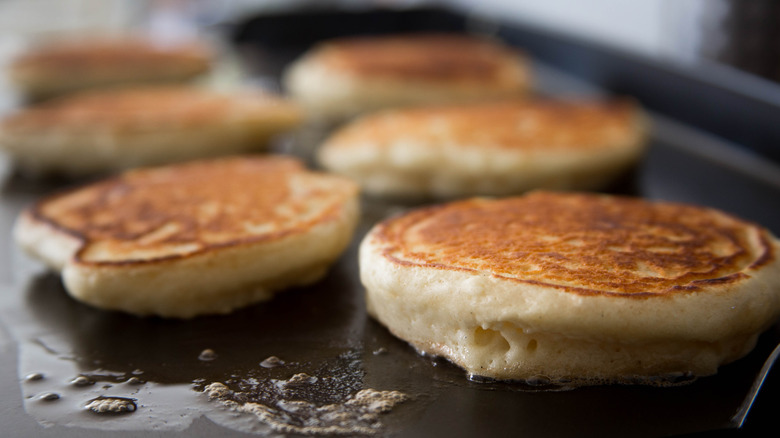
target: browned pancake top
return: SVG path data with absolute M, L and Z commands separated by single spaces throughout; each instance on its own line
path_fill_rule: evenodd
M 398 264 L 489 273 L 495 276 L 535 284 L 547 285 L 583 294 L 602 294 L 632 296 L 666 295 L 681 291 L 699 290 L 702 285 L 737 281 L 745 276 L 744 268 L 765 264 L 774 257 L 768 232 L 754 225 L 714 210 L 678 204 L 649 202 L 637 199 L 594 195 L 536 192 L 523 197 L 494 200 L 474 199 L 416 211 L 381 224 L 377 235 L 386 257 Z
M 206 160 L 180 165 L 130 171 L 120 176 L 45 199 L 34 206 L 31 211 L 34 218 L 51 224 L 83 241 L 83 247 L 76 257 L 81 261 L 130 263 L 184 256 L 231 245 L 277 239 L 291 234 L 304 232 L 317 223 L 337 219 L 345 200 L 356 194 L 356 186 L 346 179 L 307 171 L 296 159 L 281 157 L 236 157 L 216 160 Z
M 158 44 L 142 39 L 122 39 L 97 37 L 82 41 L 68 41 L 44 45 L 34 49 L 14 60 L 12 68 L 17 74 L 28 75 L 65 75 L 80 74 L 99 75 L 103 73 L 124 73 L 140 71 L 167 72 L 177 72 L 194 74 L 206 71 L 209 67 L 210 57 L 209 51 L 203 46 L 195 43 L 177 44 Z
M 520 56 L 516 51 L 486 40 L 460 35 L 436 34 L 419 34 L 399 36 L 354 38 L 337 40 L 326 43 L 318 54 L 318 59 L 331 68 L 361 76 L 420 80 L 427 81 L 473 81 L 477 80 L 492 81 L 501 80 L 507 73 L 507 69 L 516 74 L 517 64 Z
M 296 106 L 280 98 L 255 93 L 241 96 L 222 94 L 193 87 L 177 86 L 155 86 L 151 87 L 92 91 L 64 97 L 21 110 L 3 120 L 1 125 L 3 129 L 12 132 L 35 132 L 43 130 L 51 130 L 73 132 L 84 130 L 89 132 L 111 130 L 117 131 L 192 126 L 196 127 L 235 119 L 244 120 L 260 119 L 267 122 L 294 123 L 300 116 Z
M 425 107 L 393 110 L 367 116 L 337 132 L 330 142 L 335 147 L 362 147 L 367 141 L 377 146 L 389 146 L 394 140 L 411 139 L 415 142 L 434 145 L 454 144 L 506 149 L 541 150 L 575 147 L 579 149 L 608 147 L 638 140 L 642 134 L 639 112 L 636 104 L 629 100 L 595 101 L 561 101 L 545 100 L 525 101 L 510 100 L 495 102 Z

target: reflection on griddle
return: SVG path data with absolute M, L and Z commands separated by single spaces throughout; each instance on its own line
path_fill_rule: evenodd
M 324 281 L 313 287 L 291 290 L 268 302 L 225 316 L 202 317 L 186 321 L 138 317 L 95 309 L 69 298 L 56 274 L 46 273 L 34 277 L 27 288 L 22 314 L 10 317 L 15 335 L 20 341 L 20 374 L 29 376 L 22 383 L 27 409 L 39 422 L 113 430 L 184 430 L 200 415 L 228 427 L 249 432 L 269 433 L 268 422 L 277 430 L 314 421 L 336 405 L 343 406 L 326 417 L 356 420 L 346 430 L 378 431 L 383 427 L 378 415 L 393 407 L 388 398 L 397 402 L 406 398 L 399 392 L 370 390 L 364 382 L 363 345 L 355 335 L 361 333 L 366 320 L 361 297 L 350 292 L 356 288 L 342 263 L 335 267 Z M 239 410 L 237 403 L 263 406 L 275 415 L 249 421 L 237 421 L 227 412 Z M 203 392 L 210 385 L 222 385 L 231 391 L 230 406 L 225 398 L 211 403 Z M 294 415 L 289 406 L 299 406 Z M 256 417 L 248 409 L 245 416 Z

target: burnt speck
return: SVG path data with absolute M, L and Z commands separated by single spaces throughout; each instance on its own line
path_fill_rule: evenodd
M 297 373 L 284 383 L 283 384 L 283 388 L 293 388 L 311 384 L 316 383 L 318 379 L 317 377 L 311 376 L 305 373 Z
M 217 355 L 215 351 L 211 349 L 204 349 L 200 354 L 198 357 L 199 360 L 204 361 L 212 361 L 216 359 Z
M 47 392 L 40 395 L 40 400 L 48 402 L 55 401 L 60 399 L 60 395 L 56 393 L 51 392 Z
M 92 385 L 95 383 L 94 381 L 85 376 L 78 376 L 71 380 L 70 383 L 71 385 L 79 387 L 84 387 Z
M 286 363 L 285 362 L 276 356 L 270 356 L 264 360 L 259 365 L 265 368 L 273 368 L 277 367 L 282 366 Z

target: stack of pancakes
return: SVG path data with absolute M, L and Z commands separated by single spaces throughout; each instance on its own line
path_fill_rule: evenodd
M 333 40 L 316 46 L 288 68 L 284 80 L 292 99 L 264 96 L 228 96 L 190 87 L 108 89 L 72 95 L 18 112 L 0 123 L 0 143 L 26 171 L 85 175 L 154 165 L 44 198 L 20 215 L 14 235 L 24 249 L 61 273 L 69 294 L 92 305 L 144 315 L 183 317 L 226 312 L 270 297 L 278 290 L 317 281 L 348 245 L 359 218 L 358 188 L 378 198 L 431 199 L 516 195 L 533 189 L 600 190 L 636 164 L 644 153 L 647 123 L 639 105 L 630 99 L 545 99 L 530 97 L 531 69 L 527 57 L 496 41 L 461 35 L 423 34 Z M 673 382 L 681 376 L 705 376 L 752 350 L 758 335 L 780 316 L 780 243 L 764 228 L 713 209 L 591 194 L 534 192 L 523 197 L 474 198 L 414 210 L 376 225 L 361 243 L 359 261 L 369 314 L 421 352 L 444 356 L 474 375 L 500 379 L 543 380 L 568 384 Z M 342 176 L 310 171 L 290 156 L 237 156 L 171 164 L 190 159 L 262 150 L 272 135 L 321 118 L 340 124 L 316 153 L 320 165 Z M 16 67 L 25 83 L 47 83 L 34 68 L 34 55 Z M 127 82 L 127 76 L 106 80 L 102 72 L 91 75 L 95 86 Z M 78 65 L 89 65 L 95 54 L 86 54 Z M 68 82 L 63 90 L 87 87 Z

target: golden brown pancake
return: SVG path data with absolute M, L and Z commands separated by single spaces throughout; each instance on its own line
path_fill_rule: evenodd
M 200 43 L 162 43 L 142 38 L 97 37 L 76 40 L 52 41 L 36 46 L 14 60 L 9 71 L 12 82 L 27 95 L 34 98 L 48 97 L 84 89 L 111 86 L 163 82 L 177 82 L 193 78 L 209 71 L 212 56 L 209 49 Z
M 309 283 L 321 277 L 348 243 L 357 220 L 357 191 L 355 185 L 346 179 L 307 171 L 296 159 L 281 157 L 235 157 L 131 171 L 120 176 L 47 198 L 37 203 L 22 214 L 15 230 L 16 239 L 23 248 L 55 269 L 62 270 L 65 285 L 71 295 L 95 306 L 140 314 L 185 317 L 206 313 L 223 313 L 244 305 L 270 298 L 272 292 L 288 286 Z
M 634 101 L 626 99 L 600 100 L 548 100 L 537 99 L 429 106 L 384 111 L 364 116 L 339 129 L 324 144 L 319 153 L 320 162 L 328 169 L 348 176 L 361 183 L 367 193 L 383 196 L 406 197 L 449 197 L 471 195 L 498 195 L 515 194 L 534 188 L 591 190 L 603 188 L 638 160 L 644 148 L 646 127 L 641 110 Z
M 524 94 L 529 88 L 530 74 L 526 61 L 518 51 L 491 40 L 456 34 L 408 34 L 374 37 L 355 37 L 327 41 L 314 48 L 288 70 L 285 81 L 291 93 L 316 114 L 328 117 L 339 117 L 382 107 L 424 103 L 478 100 Z
M 146 165 L 163 164 L 191 159 L 264 149 L 272 136 L 295 126 L 302 120 L 296 105 L 281 98 L 257 92 L 223 93 L 188 86 L 149 86 L 145 87 L 95 91 L 79 93 L 20 110 L 0 121 L 0 146 L 13 156 L 20 168 L 31 173 L 57 172 L 72 175 L 81 175 L 119 170 Z
M 422 34 L 420 35 L 401 35 L 385 37 L 366 37 L 348 38 L 327 42 L 321 47 L 320 60 L 328 67 L 358 76 L 419 81 L 429 81 L 435 84 L 441 81 L 464 82 L 476 82 L 485 81 L 499 83 L 506 83 L 509 88 L 517 86 L 517 72 L 507 68 L 507 60 L 515 60 L 518 55 L 517 51 L 488 40 L 458 34 Z
M 780 244 L 767 230 L 716 210 L 673 203 L 653 203 L 637 199 L 596 195 L 535 192 L 523 197 L 494 200 L 473 199 L 415 211 L 379 224 L 365 239 L 361 248 L 361 276 L 366 287 L 369 312 L 393 332 L 422 351 L 446 357 L 475 375 L 506 379 L 533 379 L 540 376 L 553 381 L 586 384 L 609 382 L 646 383 L 681 376 L 701 376 L 715 373 L 718 366 L 743 356 L 753 348 L 758 335 L 780 316 L 780 264 L 777 254 Z

